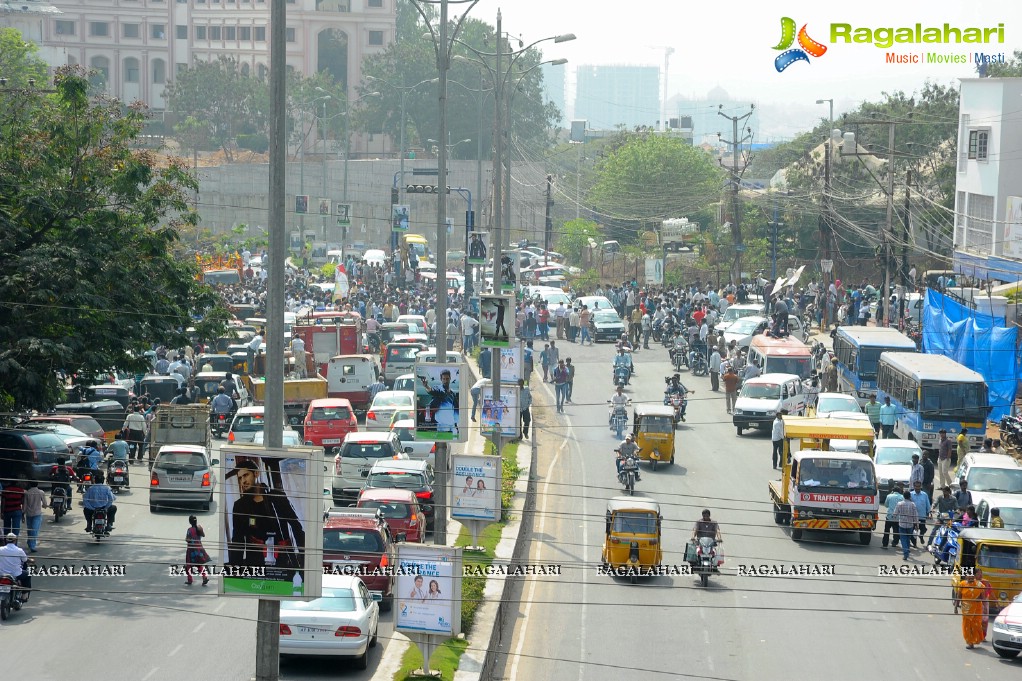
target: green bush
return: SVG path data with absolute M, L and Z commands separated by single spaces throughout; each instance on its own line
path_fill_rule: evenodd
M 268 152 L 269 142 L 267 136 L 262 133 L 257 133 L 253 134 L 239 134 L 236 138 L 236 143 L 239 148 L 262 154 Z

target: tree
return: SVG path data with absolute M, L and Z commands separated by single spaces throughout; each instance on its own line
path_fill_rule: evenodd
M 1022 77 L 1022 50 L 1015 50 L 1012 57 L 1008 59 L 1005 63 L 990 63 L 985 65 L 986 73 L 987 77 L 1003 78 L 1004 77 Z M 980 72 L 980 66 L 977 64 L 977 72 Z
M 643 132 L 620 134 L 616 143 L 596 165 L 596 180 L 589 199 L 608 223 L 608 236 L 623 243 L 635 241 L 640 232 L 653 228 L 664 219 L 687 216 L 718 200 L 723 173 L 706 152 L 666 135 Z
M 561 227 L 560 236 L 557 242 L 557 250 L 565 257 L 568 262 L 581 266 L 588 266 L 587 255 L 591 246 L 591 241 L 601 245 L 603 238 L 599 225 L 587 220 L 577 219 L 565 222 Z
M 187 202 L 197 183 L 180 161 L 162 164 L 136 141 L 147 115 L 141 103 L 126 107 L 114 99 L 90 99 L 87 74 L 79 67 L 62 67 L 55 76 L 55 95 L 43 96 L 29 92 L 8 93 L 0 120 L 0 256 L 6 264 L 0 274 L 0 399 L 20 409 L 47 408 L 63 397 L 59 371 L 86 383 L 113 368 L 143 372 L 147 365 L 141 354 L 157 341 L 173 346 L 186 342 L 182 330 L 192 324 L 192 311 L 209 318 L 208 332 L 216 331 L 217 300 L 212 291 L 195 280 L 194 263 L 173 258 L 179 225 L 195 221 Z
M 6 87 L 13 89 L 30 87 L 30 80 L 34 82 L 36 87 L 43 87 L 47 80 L 47 64 L 37 56 L 38 46 L 30 41 L 25 41 L 19 30 L 12 28 L 0 28 L 0 74 L 7 80 Z

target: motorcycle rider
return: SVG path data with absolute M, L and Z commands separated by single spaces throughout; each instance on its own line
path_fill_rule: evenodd
M 722 543 L 722 539 L 720 531 L 719 524 L 715 521 L 711 520 L 711 513 L 709 509 L 702 509 L 702 519 L 695 522 L 693 527 L 692 540 L 696 543 L 700 537 L 707 537 L 712 539 L 718 544 Z
M 119 432 L 115 435 L 115 441 L 108 446 L 107 453 L 107 458 L 108 462 L 107 469 L 107 473 L 109 476 L 113 462 L 119 460 L 125 462 L 124 477 L 125 477 L 124 488 L 130 488 L 130 479 L 127 464 L 129 460 L 130 447 L 123 437 L 123 433 Z
M 611 407 L 609 412 L 608 423 L 613 424 L 613 415 L 618 408 L 625 409 L 630 399 L 623 391 L 623 386 L 618 385 L 615 392 L 609 400 Z
M 107 525 L 105 534 L 109 534 L 113 528 L 117 508 L 114 502 L 115 498 L 109 487 L 105 484 L 102 472 L 98 471 L 94 473 L 95 479 L 94 484 L 89 487 L 83 498 L 84 515 L 86 520 L 86 532 L 92 532 L 92 522 L 95 511 L 105 509 L 107 513 Z
M 669 352 L 672 363 L 675 361 L 675 355 L 680 352 L 683 359 L 687 366 L 688 360 L 687 352 L 688 348 L 688 344 L 683 335 L 680 329 L 675 329 L 674 334 L 674 340 Z
M 626 378 L 626 384 L 630 382 L 630 378 L 633 373 L 633 366 L 632 359 L 629 353 L 626 353 L 624 348 L 619 346 L 618 353 L 615 357 L 613 362 L 615 380 L 616 382 L 616 378 L 618 367 L 625 367 L 628 371 L 628 375 Z
M 675 373 L 670 379 L 665 390 L 664 405 L 670 405 L 670 398 L 674 395 L 681 395 L 683 399 L 681 409 L 680 418 L 684 422 L 687 409 L 687 402 L 684 398 L 689 394 L 694 392 L 686 388 L 680 381 L 680 374 Z
M 624 442 L 615 450 L 618 455 L 615 462 L 618 475 L 620 480 L 622 471 L 622 467 L 629 457 L 633 457 L 637 460 L 639 447 L 636 445 L 632 434 L 628 434 Z M 636 481 L 641 479 L 638 468 L 636 468 Z
M 71 481 L 78 480 L 73 470 L 67 464 L 66 460 L 62 456 L 51 469 L 50 474 L 50 478 L 53 488 L 63 488 L 66 498 L 66 509 L 71 509 L 72 491 Z
M 224 385 L 219 385 L 215 396 L 210 400 L 211 412 L 211 417 L 214 425 L 219 422 L 219 416 L 222 414 L 226 415 L 225 420 L 229 421 L 229 417 L 234 405 L 234 400 L 227 393 Z
M 24 568 L 28 561 L 28 556 L 23 549 L 17 546 L 17 535 L 8 532 L 4 545 L 0 549 L 0 574 L 10 574 L 25 591 L 22 596 L 22 602 L 28 602 L 31 590 L 31 577 Z

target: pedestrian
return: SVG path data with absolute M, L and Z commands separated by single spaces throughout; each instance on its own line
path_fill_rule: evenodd
M 934 485 L 935 469 L 930 452 L 924 452 L 922 461 L 923 475 L 922 488 L 933 501 Z
M 369 403 L 371 404 L 379 392 L 385 391 L 387 387 L 382 375 L 378 375 L 373 383 L 368 387 L 369 395 Z
M 976 576 L 976 571 L 965 573 L 959 587 L 960 607 L 962 615 L 962 631 L 967 649 L 973 649 L 985 640 L 983 628 L 984 600 L 984 587 Z
M 958 511 L 965 511 L 974 504 L 973 498 L 971 493 L 968 489 L 968 485 L 967 481 L 964 477 L 959 480 L 959 490 L 954 495 L 957 505 Z
M 546 303 L 541 305 L 538 315 L 538 333 L 541 340 L 549 340 L 549 326 L 550 312 Z
M 983 605 L 983 640 L 985 641 L 987 636 L 989 623 L 990 607 L 991 603 L 994 602 L 994 593 L 992 584 L 984 578 L 982 570 L 977 566 L 973 573 L 976 581 L 981 587 L 983 591 L 982 601 Z
M 958 435 L 956 439 L 956 456 L 951 460 L 951 464 L 953 467 L 957 467 L 960 461 L 964 461 L 970 450 L 968 435 L 968 429 L 963 427 Z
M 925 546 L 926 536 L 926 520 L 929 515 L 931 504 L 929 497 L 923 489 L 921 481 L 916 480 L 913 484 L 913 488 L 911 492 L 911 498 L 917 509 L 918 517 L 919 543 Z M 917 546 L 914 534 L 911 541 L 913 547 Z
M 953 443 L 948 437 L 946 429 L 939 429 L 937 472 L 937 484 L 942 488 L 950 485 L 952 480 L 950 472 L 950 467 L 952 456 Z
M 569 357 L 565 359 L 565 366 L 568 371 L 566 394 L 566 402 L 572 405 L 573 386 L 573 382 L 575 375 L 575 367 L 572 363 L 572 359 Z
M 557 366 L 560 360 L 559 354 L 559 350 L 556 346 L 556 342 L 551 340 L 549 350 L 549 365 L 552 373 Z M 553 380 L 551 377 L 551 383 Z
M 823 375 L 825 392 L 837 392 L 838 387 L 837 362 L 837 358 L 832 358 L 831 362 L 824 367 Z
M 648 311 L 642 316 L 641 322 L 643 342 L 643 349 L 649 349 L 649 341 L 652 334 L 652 319 Z
M 567 393 L 567 389 L 568 371 L 563 360 L 558 360 L 558 366 L 554 369 L 552 380 L 555 385 L 556 403 L 556 408 L 558 413 L 565 413 L 563 408 Z
M 877 437 L 879 437 L 881 433 L 880 412 L 881 405 L 876 401 L 876 394 L 871 392 L 869 401 L 864 405 L 863 410 L 867 415 Z
M 137 407 L 127 415 L 122 428 L 126 435 L 125 439 L 127 440 L 131 448 L 131 455 L 133 459 L 141 462 L 143 453 L 143 445 L 147 424 L 145 416 L 141 412 L 140 407 Z
M 551 365 L 550 348 L 550 344 L 546 343 L 543 350 L 540 354 L 540 358 L 543 375 L 543 382 L 549 382 L 549 375 L 552 364 Z
M 886 512 L 884 529 L 882 539 L 882 548 L 887 549 L 890 535 L 890 543 L 896 548 L 900 541 L 900 533 L 895 511 L 897 505 L 903 498 L 903 491 L 900 483 L 896 483 L 893 488 L 888 494 L 885 501 Z
M 471 421 L 475 422 L 478 405 L 483 387 L 491 383 L 490 379 L 481 378 L 471 387 L 470 392 L 472 400 Z
M 1001 516 L 999 508 L 991 508 L 990 511 L 989 527 L 996 529 L 1004 529 L 1004 522 Z
M 896 407 L 892 404 L 889 396 L 884 396 L 884 403 L 880 408 L 880 420 L 882 432 L 882 438 L 887 439 L 895 437 L 893 431 L 896 422 L 897 414 Z
M 740 378 L 733 367 L 729 362 L 722 377 L 725 390 L 725 398 L 726 410 L 728 414 L 732 414 L 736 403 Z
M 979 451 L 981 453 L 994 453 L 993 444 L 993 438 L 985 438 L 981 447 Z
M 28 481 L 28 489 L 24 497 L 23 510 L 28 536 L 28 546 L 31 553 L 36 553 L 37 541 L 42 522 L 43 508 L 47 506 L 46 494 L 39 488 L 37 480 Z
M 531 379 L 531 375 L 534 371 L 534 353 L 533 340 L 526 341 L 526 346 L 523 352 L 524 374 L 524 378 L 526 385 L 530 384 Z
M 578 310 L 573 307 L 568 315 L 568 340 L 574 344 L 579 333 L 580 317 Z
M 2 508 L 3 532 L 5 536 L 12 533 L 16 536 L 20 536 L 20 531 L 23 514 L 25 491 L 16 478 L 5 482 L 2 493 Z
M 922 484 L 924 473 L 923 467 L 920 462 L 920 458 L 918 454 L 912 454 L 911 459 L 912 463 L 910 469 L 909 485 L 911 489 L 915 489 L 916 483 Z
M 479 327 L 478 323 L 471 315 L 466 313 L 462 317 L 461 321 L 462 335 L 463 340 L 462 343 L 464 353 L 471 353 L 475 345 L 474 340 Z
M 590 327 L 592 316 L 586 305 L 583 305 L 579 317 L 580 329 L 581 335 L 580 344 L 584 346 L 587 340 L 591 346 L 593 343 L 590 333 Z
M 896 505 L 894 514 L 899 526 L 900 540 L 904 561 L 909 560 L 909 553 L 910 545 L 913 541 L 914 531 L 919 521 L 916 504 L 912 501 L 910 492 L 906 490 L 902 496 L 902 500 Z
M 787 410 L 783 409 L 775 413 L 775 418 L 772 424 L 772 453 L 773 469 L 779 468 L 779 464 L 783 463 L 784 422 L 782 417 L 787 414 Z
M 519 394 L 519 402 L 521 417 L 523 439 L 529 439 L 529 430 L 532 418 L 531 413 L 532 399 L 531 390 L 525 384 L 524 380 L 520 379 L 519 384 L 520 393 Z
M 554 311 L 557 328 L 557 339 L 564 339 L 567 326 L 567 318 L 568 312 L 563 302 L 561 302 L 555 312 Z
M 190 526 L 186 532 L 186 556 L 185 560 L 186 578 L 185 585 L 191 585 L 193 581 L 193 574 L 202 574 L 202 586 L 208 586 L 209 578 L 205 565 L 210 562 L 210 557 L 202 545 L 202 540 L 204 533 L 202 526 L 198 524 L 196 516 L 192 515 L 188 519 Z
M 806 400 L 805 403 L 806 414 L 808 414 L 810 410 L 815 414 L 817 408 L 818 396 L 820 391 L 819 376 L 814 373 L 810 379 L 809 384 L 805 389 Z
M 492 370 L 492 355 L 490 347 L 483 347 L 480 352 L 478 359 L 478 364 L 483 378 L 489 378 Z
M 721 364 L 721 356 L 715 344 L 710 347 L 712 347 L 712 352 L 709 359 L 709 364 L 708 364 L 711 383 L 711 390 L 715 392 L 719 392 L 719 383 Z

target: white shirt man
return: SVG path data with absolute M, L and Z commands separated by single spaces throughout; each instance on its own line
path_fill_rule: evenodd
M 462 334 L 467 337 L 474 335 L 478 326 L 478 322 L 470 316 L 466 314 L 461 319 Z
M 251 340 L 248 344 L 248 349 L 253 353 L 257 353 L 262 345 L 263 339 L 261 335 L 257 333 Z
M 700 342 L 705 343 L 707 340 L 709 333 L 709 327 L 705 319 L 699 329 L 699 338 Z
M 0 548 L 0 574 L 9 574 L 14 577 L 20 577 L 23 569 L 22 562 L 29 560 L 27 555 L 14 541 L 5 541 Z

